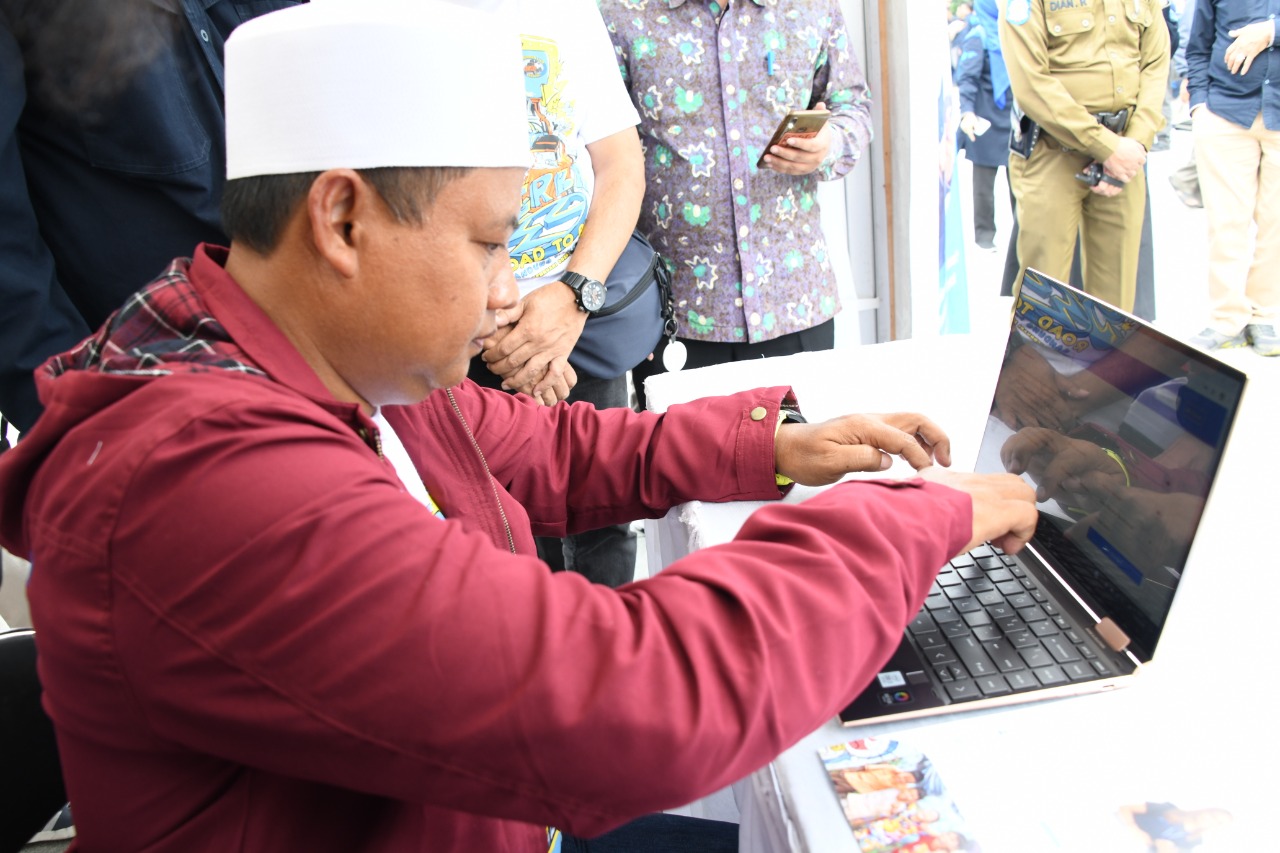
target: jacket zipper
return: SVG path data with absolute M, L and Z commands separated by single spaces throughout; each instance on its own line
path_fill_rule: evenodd
M 446 393 L 456 416 L 462 425 L 487 475 L 504 528 L 510 552 L 516 554 L 516 549 L 512 532 L 509 521 L 502 504 L 496 483 L 481 449 L 462 413 L 451 389 L 446 389 Z
M 376 430 L 371 431 L 363 427 L 357 427 L 357 435 L 369 446 L 374 450 L 380 462 L 385 460 L 380 432 Z

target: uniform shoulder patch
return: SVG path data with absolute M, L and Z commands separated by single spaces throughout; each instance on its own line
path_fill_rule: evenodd
M 1013 25 L 1020 25 L 1024 24 L 1029 20 L 1030 14 L 1030 5 L 1029 0 L 1008 0 L 1006 8 L 1006 18 L 1009 23 Z

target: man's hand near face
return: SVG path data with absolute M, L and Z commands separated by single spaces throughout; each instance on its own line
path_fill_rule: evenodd
M 567 359 L 582 332 L 588 315 L 579 309 L 572 290 L 560 282 L 551 282 L 526 295 L 513 310 L 499 313 L 497 331 L 486 343 L 482 356 L 491 371 L 503 378 L 503 388 L 526 394 L 548 406 L 566 398 L 578 379 Z
M 492 372 L 503 378 L 503 387 L 532 397 L 547 406 L 565 399 L 577 383 L 577 376 L 567 359 L 584 330 L 589 315 L 579 309 L 574 292 L 565 284 L 554 281 L 545 284 L 523 297 L 517 308 L 498 314 L 498 331 L 486 343 L 482 357 Z M 595 180 L 592 202 L 567 269 L 603 282 L 627 245 L 636 222 L 644 188 L 644 164 L 638 133 L 632 126 L 587 144 Z

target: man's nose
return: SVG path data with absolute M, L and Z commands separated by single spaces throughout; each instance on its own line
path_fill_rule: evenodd
M 519 300 L 519 290 L 515 280 L 514 273 L 509 264 L 503 264 L 504 269 L 497 277 L 490 288 L 488 308 L 492 310 L 511 309 Z

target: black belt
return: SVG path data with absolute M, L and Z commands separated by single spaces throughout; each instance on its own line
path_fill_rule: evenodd
M 1043 131 L 1042 127 L 1025 114 L 1020 114 L 1015 121 L 1010 142 L 1010 151 L 1028 159 L 1037 141 L 1042 138 L 1050 145 L 1067 153 L 1084 154 L 1064 144 Z M 1092 117 L 1100 124 L 1118 135 L 1123 135 L 1131 112 L 1129 107 L 1117 111 L 1092 113 Z

